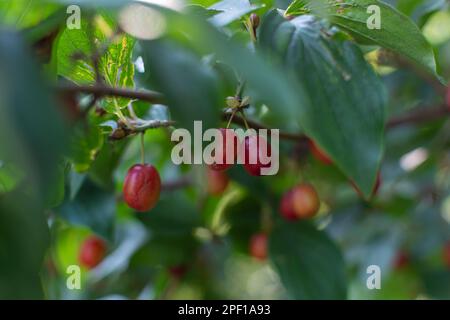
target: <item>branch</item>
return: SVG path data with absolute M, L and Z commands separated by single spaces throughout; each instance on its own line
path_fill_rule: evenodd
M 299 141 L 307 139 L 306 135 L 302 134 L 298 134 L 283 132 L 280 131 L 279 135 L 281 139 L 293 141 Z M 269 130 L 271 129 L 261 124 L 251 120 L 247 119 L 247 122 L 251 128 L 256 129 L 265 129 Z M 242 126 L 246 125 L 245 124 L 244 119 L 240 116 L 236 114 L 232 119 L 232 123 Z M 227 121 L 230 115 L 230 114 L 225 113 L 224 115 L 223 113 L 223 121 Z
M 99 97 L 110 96 L 122 97 L 127 98 L 145 101 L 154 104 L 162 104 L 166 103 L 164 97 L 161 93 L 152 91 L 139 91 L 130 89 L 116 88 L 103 85 L 86 86 L 62 85 L 56 88 L 63 93 L 75 94 L 79 93 L 94 94 Z M 430 121 L 436 120 L 450 115 L 450 108 L 444 104 L 437 107 L 420 107 L 403 115 L 395 117 L 389 120 L 387 124 L 388 129 L 403 125 L 412 124 L 421 124 Z M 155 128 L 163 126 L 171 126 L 175 124 L 174 122 L 162 122 L 158 124 L 150 122 L 148 127 L 144 126 L 132 130 L 128 129 L 128 135 L 143 131 L 150 128 Z M 308 138 L 302 134 L 296 134 L 284 132 L 280 132 L 280 138 L 293 141 L 300 141 Z M 253 129 L 271 129 L 254 121 L 246 120 Z M 236 114 L 232 122 L 239 125 L 244 125 L 244 119 Z M 223 119 L 227 120 L 230 113 L 223 113 Z
M 164 96 L 160 93 L 152 91 L 145 90 L 139 91 L 131 89 L 119 88 L 115 88 L 104 85 L 93 85 L 95 86 L 83 85 L 78 86 L 76 85 L 61 85 L 56 88 L 63 93 L 74 94 L 78 93 L 93 94 L 99 97 L 104 97 L 108 96 L 113 97 L 120 97 L 139 100 L 148 102 L 154 104 L 164 104 L 165 102 Z
M 139 120 L 141 121 L 131 121 L 132 127 L 127 126 L 126 124 L 119 121 L 119 126 L 110 134 L 109 139 L 112 140 L 120 140 L 125 138 L 131 135 L 134 135 L 141 132 L 144 132 L 149 129 L 159 128 L 166 127 L 174 126 L 176 121 L 164 120 L 153 120 L 145 121 Z
M 414 110 L 399 116 L 390 119 L 387 124 L 387 128 L 390 129 L 399 126 L 409 124 L 420 124 L 436 120 L 450 116 L 450 108 L 445 105 L 441 105 L 437 107 L 423 107 L 415 108 Z

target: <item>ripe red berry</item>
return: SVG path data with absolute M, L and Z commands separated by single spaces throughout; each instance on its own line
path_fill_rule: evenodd
M 393 263 L 394 269 L 399 270 L 405 267 L 409 264 L 410 258 L 409 260 L 409 255 L 404 251 L 399 251 L 396 256 Z
M 270 162 L 266 164 L 261 163 L 264 157 L 271 157 L 271 149 L 270 145 L 266 140 L 266 139 L 259 135 L 253 135 L 251 136 L 246 136 L 244 140 L 244 168 L 250 175 L 257 176 L 262 176 L 261 169 L 270 167 Z
M 173 278 L 179 279 L 181 278 L 185 275 L 187 271 L 187 267 L 184 265 L 178 265 L 169 268 L 169 272 Z
M 292 190 L 290 190 L 284 194 L 281 200 L 280 205 L 279 211 L 283 217 L 284 218 L 289 221 L 294 221 L 299 219 L 293 207 L 293 196 L 292 198 L 293 193 Z
M 222 149 L 218 150 L 218 154 L 213 154 L 220 159 L 222 163 L 213 163 L 210 167 L 212 170 L 221 171 L 225 170 L 229 168 L 236 162 L 238 146 L 238 138 L 232 129 L 219 128 L 222 135 Z M 227 163 L 227 154 L 233 154 L 232 161 L 233 159 L 233 163 Z
M 124 199 L 128 206 L 138 211 L 148 211 L 154 207 L 159 199 L 161 184 L 159 173 L 151 164 L 137 164 L 130 168 L 126 177 L 125 180 L 123 189 Z
M 310 218 L 316 215 L 320 207 L 320 203 L 318 195 L 314 187 L 308 184 L 302 184 L 293 188 L 292 193 L 292 203 L 293 209 L 297 216 L 301 219 Z
M 106 251 L 106 246 L 105 242 L 101 239 L 95 236 L 91 236 L 85 240 L 82 244 L 79 253 L 78 259 L 80 264 L 86 268 L 91 269 L 97 266 L 101 262 L 105 255 Z
M 326 165 L 329 165 L 333 163 L 333 162 L 325 152 L 318 147 L 316 143 L 312 140 L 309 140 L 309 144 L 310 150 L 311 152 L 314 157 L 315 158 L 320 161 Z
M 212 170 L 208 168 L 207 171 L 207 190 L 209 194 L 214 195 L 221 195 L 226 189 L 229 183 L 229 179 L 226 173 L 222 171 L 218 171 Z
M 449 268 L 450 268 L 450 242 L 449 242 L 444 246 L 443 251 L 443 257 L 445 265 Z
M 251 256 L 261 261 L 266 259 L 267 257 L 267 235 L 264 233 L 260 233 L 253 235 L 250 241 L 249 251 Z
M 371 197 L 373 197 L 378 193 L 379 189 L 381 186 L 382 181 L 380 172 L 377 173 L 376 182 L 371 193 Z M 354 189 L 358 194 L 361 197 L 363 197 L 363 193 L 360 191 L 356 184 L 352 181 L 350 181 L 351 184 Z

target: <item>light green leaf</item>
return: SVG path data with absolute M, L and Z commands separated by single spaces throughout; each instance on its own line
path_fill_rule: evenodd
M 411 19 L 391 6 L 381 1 L 373 0 L 349 0 L 341 1 L 335 0 L 329 1 L 319 0 L 295 0 L 285 12 L 286 16 L 292 15 L 293 16 L 307 13 L 311 13 L 328 19 L 334 24 L 347 31 L 358 39 L 362 39 L 374 43 L 391 50 L 408 58 L 433 74 L 437 75 L 435 58 L 432 47 L 427 41 L 418 27 Z M 380 29 L 372 29 L 368 27 L 368 21 L 373 17 L 375 12 L 373 8 L 379 8 Z
M 216 26 L 225 26 L 232 22 L 237 20 L 241 18 L 241 17 L 262 7 L 262 5 L 255 5 L 251 4 L 248 0 L 224 0 L 215 4 L 208 8 L 209 9 L 217 11 L 221 11 L 213 17 L 208 20 Z

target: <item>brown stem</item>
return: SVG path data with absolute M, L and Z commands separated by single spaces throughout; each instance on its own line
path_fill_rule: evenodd
M 101 97 L 108 96 L 116 96 L 145 101 L 151 103 L 158 103 L 162 104 L 166 103 L 164 96 L 160 93 L 152 91 L 139 91 L 131 89 L 115 88 L 103 85 L 97 85 L 91 86 L 85 85 L 81 86 L 69 85 L 60 85 L 57 89 L 63 93 L 79 93 L 94 94 Z M 446 105 L 441 105 L 437 107 L 420 107 L 408 112 L 408 113 L 390 119 L 387 124 L 388 129 L 407 124 L 420 124 L 446 117 L 450 114 L 450 110 Z M 296 141 L 306 139 L 306 135 L 292 133 L 280 132 L 280 138 L 287 140 Z M 270 129 L 263 125 L 251 120 L 247 120 L 249 126 L 255 129 Z M 244 119 L 236 114 L 232 122 L 239 125 L 244 126 L 245 124 Z M 228 115 L 224 112 L 223 118 L 227 119 Z
M 157 92 L 145 90 L 139 91 L 131 89 L 121 88 L 115 88 L 104 85 L 96 85 L 92 86 L 86 85 L 82 85 L 78 86 L 74 85 L 60 85 L 57 89 L 60 91 L 67 93 L 78 93 L 93 94 L 102 97 L 109 96 L 116 97 L 120 97 L 139 100 L 144 101 L 155 104 L 162 104 L 166 102 L 162 94 Z
M 436 107 L 420 107 L 402 115 L 392 118 L 388 121 L 387 126 L 388 129 L 403 125 L 410 124 L 420 124 L 440 119 L 440 118 L 444 119 L 450 115 L 450 108 L 444 105 Z

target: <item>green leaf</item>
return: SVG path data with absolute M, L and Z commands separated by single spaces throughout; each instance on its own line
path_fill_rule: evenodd
M 240 72 L 240 78 L 246 80 L 246 88 L 254 103 L 266 104 L 271 112 L 271 120 L 280 128 L 293 127 L 299 129 L 296 121 L 300 115 L 299 107 L 309 103 L 305 98 L 304 87 L 294 79 L 290 79 L 281 69 L 260 53 L 251 51 L 240 42 L 234 39 L 230 39 L 209 24 L 197 18 L 166 11 L 166 16 L 171 22 L 168 26 L 167 34 L 173 39 L 192 48 L 203 55 L 214 53 L 213 58 L 217 61 L 227 64 Z M 187 42 L 186 35 L 190 35 Z M 224 107 L 224 101 L 220 104 Z
M 126 88 L 134 88 L 134 76 L 135 70 L 132 61 L 132 55 L 135 41 L 131 36 L 126 35 L 122 37 L 115 43 L 111 45 L 105 55 L 100 62 L 100 68 L 105 78 L 107 84 L 113 87 Z M 108 97 L 102 101 L 104 109 L 111 113 L 115 112 L 119 108 L 121 109 L 125 107 L 130 103 L 131 99 L 122 98 Z
M 48 243 L 48 228 L 44 208 L 46 199 L 51 197 L 57 176 L 56 168 L 67 143 L 67 129 L 50 94 L 49 88 L 44 85 L 44 78 L 40 73 L 37 65 L 30 55 L 28 48 L 17 33 L 0 31 L 0 102 L 0 159 L 2 163 L 13 163 L 15 168 L 22 172 L 13 178 L 24 179 L 24 190 L 1 196 L 0 204 L 0 299 L 39 299 L 44 297 L 39 276 L 43 259 Z
M 9 163 L 4 163 L 0 161 L 0 194 L 9 192 L 15 189 L 18 185 L 24 178 L 24 173 L 13 164 Z
M 243 16 L 258 9 L 262 7 L 262 5 L 256 5 L 252 4 L 247 0 L 224 0 L 215 4 L 208 8 L 212 10 L 221 11 L 213 17 L 208 20 L 215 25 L 220 27 L 228 25 L 230 23 L 239 19 Z
M 139 216 L 142 222 L 146 225 L 150 232 L 150 238 L 148 242 L 137 254 L 135 258 L 136 262 L 144 260 L 146 264 L 155 265 L 176 266 L 192 259 L 197 246 L 197 242 L 194 237 L 194 229 L 200 226 L 200 218 L 196 209 L 191 201 L 182 192 L 178 192 L 171 194 L 163 194 L 156 207 L 148 213 Z
M 339 169 L 359 186 L 365 196 L 369 197 L 374 186 L 383 151 L 383 137 L 385 117 L 385 90 L 381 82 L 363 56 L 359 48 L 349 41 L 342 42 L 324 35 L 322 25 L 311 16 L 301 16 L 287 22 L 278 12 L 273 11 L 266 17 L 261 28 L 260 41 L 262 46 L 269 49 L 273 56 L 279 58 L 287 71 L 293 73 L 307 90 L 310 104 L 300 105 L 301 114 L 298 120 L 306 133 L 329 155 Z
M 149 67 L 149 71 L 153 82 L 164 94 L 168 102 L 169 109 L 173 117 L 181 127 L 192 129 L 194 120 L 202 120 L 203 128 L 207 128 L 216 127 L 220 119 L 220 112 L 225 100 L 224 92 L 223 94 L 217 77 L 210 67 L 200 61 L 200 60 L 195 54 L 171 42 L 153 41 L 151 42 L 143 42 L 143 48 L 146 53 L 146 58 L 145 65 Z
M 64 219 L 73 224 L 89 227 L 90 229 L 108 239 L 112 238 L 116 208 L 116 201 L 114 193 L 99 188 L 91 182 L 88 179 L 83 185 L 74 200 L 67 199 L 65 203 L 59 208 L 56 210 Z
M 100 128 L 94 124 L 88 126 L 83 122 L 75 126 L 71 140 L 69 154 L 69 158 L 72 162 L 76 171 L 79 172 L 84 172 L 88 170 L 96 158 L 97 154 L 103 145 L 104 139 Z
M 26 186 L 30 189 L 38 202 L 43 202 L 48 199 L 57 178 L 57 173 L 55 169 L 67 144 L 68 131 L 56 104 L 50 94 L 50 89 L 45 84 L 44 78 L 41 74 L 35 61 L 29 54 L 29 49 L 17 34 L 0 31 L 0 44 L 3 48 L 0 52 L 0 160 L 4 163 L 13 163 L 18 170 L 22 170 L 27 180 Z
M 381 1 L 373 0 L 365 0 L 327 1 L 295 0 L 286 11 L 284 15 L 298 15 L 307 12 L 313 13 L 319 16 L 328 18 L 332 23 L 347 31 L 353 35 L 358 39 L 363 39 L 379 45 L 402 55 L 406 57 L 425 68 L 430 72 L 437 75 L 435 58 L 433 50 L 416 24 L 408 17 L 391 6 Z M 374 5 L 380 7 L 380 29 L 369 29 L 368 22 L 373 13 L 367 8 Z
M 57 68 L 58 74 L 63 76 L 78 84 L 88 83 L 89 84 L 94 83 L 96 77 L 93 64 L 90 58 L 93 54 L 94 49 L 99 52 L 106 51 L 101 56 L 99 62 L 99 72 L 106 84 L 115 87 L 130 88 L 134 88 L 134 65 L 132 61 L 132 54 L 135 42 L 131 36 L 125 35 L 114 37 L 115 23 L 107 14 L 96 15 L 91 26 L 83 20 L 82 29 L 70 29 L 66 28 L 62 33 L 58 42 L 57 58 L 58 63 Z M 131 99 L 108 97 L 102 101 L 104 107 L 107 111 L 112 113 L 127 106 Z M 97 48 L 93 48 L 94 43 Z
M 293 299 L 345 299 L 347 295 L 347 288 L 344 262 L 340 252 L 335 245 L 324 232 L 316 230 L 312 225 L 306 222 L 292 223 L 285 223 L 283 222 L 275 227 L 269 238 L 269 252 L 270 258 L 284 285 L 289 295 Z
M 49 241 L 48 229 L 43 209 L 37 208 L 33 199 L 18 193 L 11 193 L 0 198 L 0 299 L 40 299 L 44 298 L 39 275 L 43 260 Z
M 34 26 L 51 15 L 60 8 L 60 5 L 54 3 L 50 3 L 50 1 L 20 0 L 2 0 L 0 3 L 0 20 L 3 24 L 13 26 L 20 29 Z

